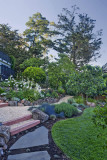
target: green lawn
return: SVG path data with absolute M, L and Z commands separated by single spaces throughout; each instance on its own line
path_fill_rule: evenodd
M 52 136 L 56 144 L 70 159 L 75 160 L 107 160 L 107 149 L 103 149 L 104 147 L 105 137 L 107 137 L 107 129 L 103 130 L 102 128 L 97 127 L 96 128 L 91 119 L 93 112 L 93 108 L 87 108 L 89 109 L 85 109 L 83 115 L 79 117 L 69 119 L 60 121 L 55 124 L 54 125 L 52 129 Z M 103 133 L 103 137 L 101 137 L 101 136 L 97 138 L 97 135 L 99 135 L 99 133 Z

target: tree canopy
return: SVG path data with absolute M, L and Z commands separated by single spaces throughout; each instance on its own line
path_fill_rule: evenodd
M 78 14 L 76 13 L 78 9 L 76 6 L 73 6 L 71 11 L 65 8 L 63 9 L 63 13 L 61 13 L 58 17 L 59 20 L 57 26 L 56 24 L 56 29 L 59 30 L 59 34 L 60 34 L 59 38 L 56 40 L 55 41 L 56 45 L 55 49 L 61 53 L 66 53 L 70 59 L 74 64 L 78 66 L 78 65 L 81 66 L 88 63 L 92 60 L 96 60 L 99 56 L 100 58 L 99 50 L 102 42 L 101 40 L 102 30 L 99 30 L 96 34 L 94 33 L 95 25 L 95 20 L 91 19 L 87 14 Z

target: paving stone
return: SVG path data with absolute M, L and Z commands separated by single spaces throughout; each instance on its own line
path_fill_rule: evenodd
M 11 146 L 10 150 L 17 149 L 32 147 L 42 145 L 49 144 L 48 135 L 48 129 L 46 127 L 42 126 L 43 127 L 40 127 L 36 129 L 34 130 L 36 131 L 30 132 L 20 138 Z
M 13 155 L 9 155 L 7 160 L 50 160 L 50 156 L 47 151 L 38 151 L 40 152 L 35 152 L 25 153 Z

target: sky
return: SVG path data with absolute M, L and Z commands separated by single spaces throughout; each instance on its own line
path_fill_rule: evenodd
M 100 52 L 102 56 L 101 57 L 101 58 L 96 61 L 98 62 L 90 63 L 94 65 L 99 65 L 101 66 L 107 63 L 107 47 L 106 43 L 107 35 L 107 0 L 0 0 L 0 24 L 7 24 L 7 23 L 13 28 L 11 29 L 15 29 L 19 30 L 19 33 L 23 33 L 23 32 L 26 28 L 25 22 L 26 23 L 29 19 L 29 17 L 33 15 L 35 13 L 40 12 L 43 16 L 47 18 L 47 20 L 57 22 L 57 15 L 61 13 L 63 7 L 64 8 L 68 8 L 70 11 L 71 6 L 73 5 L 77 5 L 80 9 L 79 13 L 87 13 L 89 17 L 90 17 L 95 20 L 96 20 L 96 31 L 102 29 L 103 29 L 103 33 L 102 40 L 103 44 L 102 44 Z

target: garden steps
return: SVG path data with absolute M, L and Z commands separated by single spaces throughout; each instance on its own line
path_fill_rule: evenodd
M 11 126 L 10 125 L 11 129 L 10 130 L 11 136 L 12 136 L 21 132 L 28 129 L 33 127 L 39 124 L 40 122 L 40 120 L 36 120 L 32 119 L 33 120 L 24 121 L 24 123 L 20 123 L 18 127 L 14 126 L 13 127 Z M 14 127 L 15 127 L 15 128 L 14 129 Z
M 10 126 L 10 130 L 11 136 L 12 136 L 23 131 L 33 127 L 39 124 L 40 122 L 40 120 L 36 120 L 32 119 L 32 115 L 30 114 L 19 118 L 8 121 L 3 123 L 5 125 Z
M 0 102 L 0 108 L 5 107 L 9 106 L 8 105 L 8 103 L 6 103 Z

